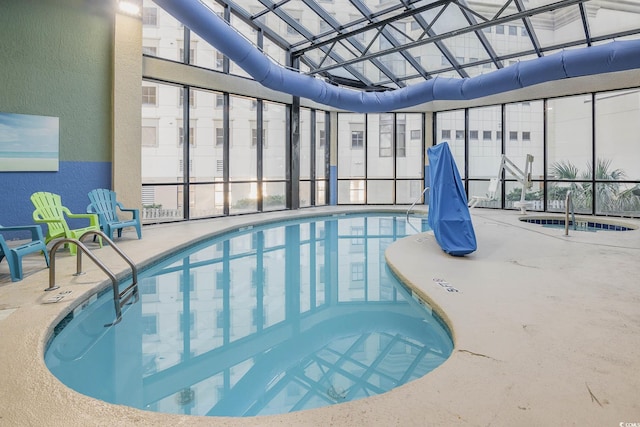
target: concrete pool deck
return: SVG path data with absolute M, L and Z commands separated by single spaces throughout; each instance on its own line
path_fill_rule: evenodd
M 46 368 L 43 357 L 46 342 L 55 323 L 100 288 L 110 285 L 104 273 L 84 257 L 86 275 L 75 277 L 76 260 L 63 251 L 57 255 L 56 275 L 60 290 L 44 292 L 50 275 L 41 256 L 24 258 L 25 279 L 12 284 L 5 260 L 0 267 L 0 425 L 15 426 L 208 426 L 329 426 L 548 426 L 553 425 L 618 426 L 622 423 L 640 423 L 640 230 L 587 232 L 571 231 L 569 237 L 561 230 L 520 222 L 518 212 L 472 209 L 472 216 L 479 249 L 466 257 L 454 258 L 441 251 L 432 234 L 426 233 L 401 239 L 389 247 L 385 256 L 393 269 L 444 316 L 454 332 L 455 348 L 449 360 L 428 375 L 382 395 L 330 407 L 276 416 L 249 418 L 214 418 L 160 414 L 106 403 L 82 395 L 64 386 Z M 382 208 L 326 207 L 144 227 L 142 241 L 128 234 L 116 244 L 137 263 L 142 263 L 208 234 L 266 220 L 351 211 L 376 211 Z M 126 271 L 126 264 L 107 246 L 95 254 L 114 271 Z M 59 302 L 47 304 L 46 299 L 70 290 Z M 639 220 L 615 219 L 620 222 L 640 226 Z M 406 207 L 390 208 L 403 213 Z

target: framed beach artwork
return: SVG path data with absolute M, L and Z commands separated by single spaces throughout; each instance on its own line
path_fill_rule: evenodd
M 0 112 L 0 172 L 59 171 L 59 117 L 6 113 Z

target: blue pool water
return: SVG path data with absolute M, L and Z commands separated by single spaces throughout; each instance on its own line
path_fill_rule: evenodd
M 82 393 L 109 402 L 157 412 L 201 415 L 248 416 L 283 413 L 336 404 L 379 394 L 421 377 L 444 362 L 452 352 L 452 341 L 446 327 L 429 309 L 396 280 L 385 264 L 384 249 L 396 239 L 428 228 L 426 218 L 411 217 L 408 225 L 404 216 L 366 214 L 333 216 L 246 228 L 198 245 L 142 272 L 139 281 L 141 300 L 127 308 L 119 325 L 104 327 L 115 319 L 111 291 L 91 300 L 59 324 L 44 356 L 48 368 L 66 385 Z
M 630 231 L 635 229 L 617 224 L 610 224 L 596 221 L 576 220 L 575 226 L 570 219 L 569 224 L 569 230 L 593 232 L 602 231 Z M 546 228 L 552 228 L 565 229 L 565 219 L 554 219 L 550 218 L 540 219 L 533 218 L 531 219 L 521 219 L 521 221 L 541 225 Z

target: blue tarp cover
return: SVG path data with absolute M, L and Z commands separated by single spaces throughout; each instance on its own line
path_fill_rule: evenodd
M 475 251 L 477 247 L 475 235 L 469 211 L 466 194 L 454 159 L 446 141 L 428 149 L 430 185 L 428 222 L 435 235 L 437 242 L 446 253 L 456 256 L 462 256 Z

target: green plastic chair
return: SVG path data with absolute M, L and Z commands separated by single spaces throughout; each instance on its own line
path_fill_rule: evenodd
M 73 214 L 69 209 L 62 205 L 61 198 L 59 195 L 47 192 L 37 192 L 31 195 L 31 200 L 36 209 L 33 211 L 33 218 L 36 223 L 43 223 L 47 225 L 47 233 L 45 239 L 45 244 L 56 238 L 64 238 L 79 239 L 86 231 L 101 231 L 97 214 Z M 89 220 L 89 226 L 75 229 L 70 229 L 66 221 L 65 217 L 75 219 L 81 218 Z M 74 255 L 77 253 L 77 246 L 74 244 L 64 246 L 69 246 L 70 253 Z M 102 238 L 98 237 L 100 247 L 102 247 Z
M 117 230 L 118 237 L 122 237 L 122 229 L 128 227 L 134 227 L 137 233 L 138 239 L 141 239 L 141 226 L 139 210 L 132 208 L 125 208 L 122 203 L 116 201 L 116 192 L 106 189 L 94 189 L 87 194 L 91 202 L 87 207 L 87 212 L 98 214 L 100 225 L 105 234 L 111 239 L 113 239 L 113 233 Z M 131 219 L 122 219 L 118 217 L 118 209 L 122 212 L 126 212 L 131 215 Z
M 48 268 L 49 265 L 49 257 L 42 233 L 41 227 L 37 225 L 25 226 L 13 226 L 5 227 L 0 225 L 0 261 L 6 257 L 9 265 L 9 269 L 12 281 L 17 281 L 22 280 L 23 276 L 22 261 L 22 256 L 39 251 L 43 253 Z M 30 231 L 31 235 L 31 241 L 14 246 L 9 245 L 1 233 L 8 232 L 18 232 L 21 231 Z

